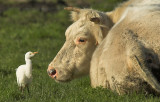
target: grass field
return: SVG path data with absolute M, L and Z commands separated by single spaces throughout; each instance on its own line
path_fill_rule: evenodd
M 118 94 L 114 93 L 109 90 L 100 88 L 93 89 L 90 85 L 90 80 L 88 76 L 74 80 L 68 83 L 57 83 L 48 76 L 46 71 L 49 64 L 64 43 L 65 39 L 64 33 L 66 28 L 71 24 L 69 16 L 69 12 L 65 11 L 61 8 L 62 10 L 53 13 L 43 13 L 37 10 L 33 9 L 20 11 L 19 9 L 15 8 L 11 8 L 4 12 L 4 16 L 0 16 L 0 102 L 160 102 L 159 97 L 155 97 L 151 95 L 146 96 L 143 94 L 138 94 L 134 93 L 130 95 L 125 95 L 119 96 Z M 26 90 L 23 94 L 18 90 L 18 88 L 16 81 L 15 70 L 19 65 L 24 64 L 24 54 L 28 51 L 36 51 L 40 52 L 33 58 L 33 81 L 30 87 L 30 93 L 29 95 Z

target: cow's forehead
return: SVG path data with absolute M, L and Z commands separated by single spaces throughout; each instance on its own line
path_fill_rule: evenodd
M 79 20 L 73 23 L 73 24 L 68 27 L 65 33 L 66 36 L 74 36 L 80 33 L 84 33 L 82 34 L 89 32 L 89 29 L 91 26 L 90 27 L 91 23 L 90 25 L 91 22 L 86 21 L 86 22 Z

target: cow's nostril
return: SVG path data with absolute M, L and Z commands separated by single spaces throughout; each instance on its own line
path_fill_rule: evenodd
M 48 72 L 49 75 L 55 75 L 56 74 L 56 70 L 54 69 L 50 69 Z

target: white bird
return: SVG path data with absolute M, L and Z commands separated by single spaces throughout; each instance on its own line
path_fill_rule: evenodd
M 32 81 L 32 63 L 31 58 L 37 53 L 39 52 L 32 52 L 30 51 L 26 53 L 25 56 L 25 60 L 26 64 L 22 65 L 19 66 L 16 71 L 17 83 L 20 88 L 20 89 L 23 93 L 23 90 L 26 86 L 29 94 L 29 85 Z

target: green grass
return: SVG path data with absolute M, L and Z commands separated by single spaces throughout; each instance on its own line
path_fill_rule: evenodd
M 109 90 L 100 88 L 93 89 L 90 85 L 90 80 L 88 76 L 74 80 L 68 83 L 57 83 L 48 76 L 46 71 L 49 64 L 61 47 L 65 41 L 64 33 L 66 28 L 71 24 L 69 16 L 69 12 L 63 10 L 52 13 L 42 13 L 36 10 L 29 10 L 21 11 L 15 7 L 4 12 L 4 16 L 0 16 L 0 102 L 160 102 L 159 98 L 151 95 L 146 96 L 143 94 L 138 94 L 134 93 L 130 95 L 124 95 L 120 96 L 117 94 Z M 19 65 L 24 64 L 24 54 L 28 51 L 36 51 L 40 52 L 33 58 L 33 81 L 30 87 L 30 96 L 26 90 L 23 94 L 19 92 L 16 80 L 15 70 Z

